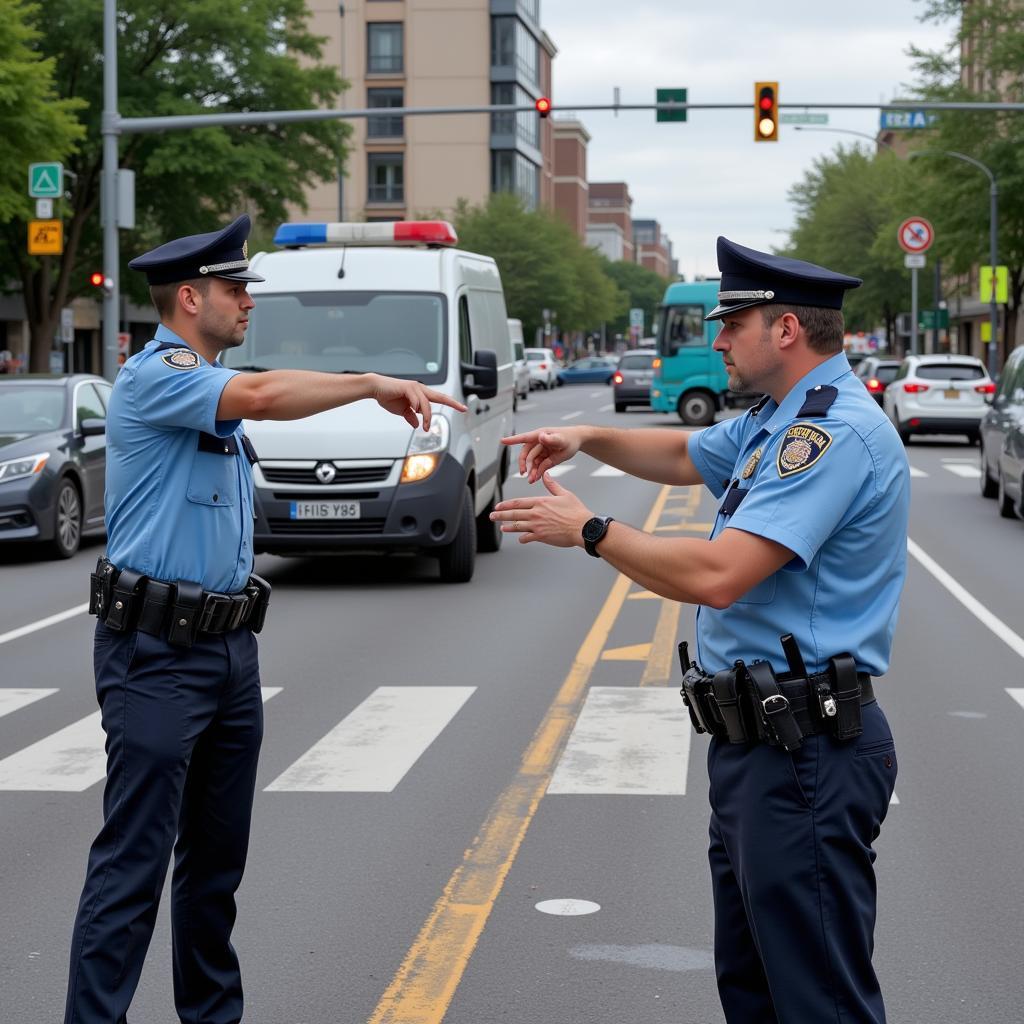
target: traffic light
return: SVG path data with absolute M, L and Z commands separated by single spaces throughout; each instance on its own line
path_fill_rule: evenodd
M 535 107 L 541 118 L 547 118 L 551 110 L 552 106 L 550 99 L 547 97 L 542 96 L 535 101 Z
M 778 82 L 773 82 L 755 82 L 754 142 L 778 141 Z
M 113 281 L 101 271 L 95 271 L 90 274 L 89 281 L 90 285 L 94 288 L 100 290 L 104 296 L 111 294 L 113 287 Z

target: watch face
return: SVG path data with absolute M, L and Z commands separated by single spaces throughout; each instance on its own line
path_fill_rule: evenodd
M 584 526 L 582 531 L 584 539 L 590 541 L 595 541 L 600 539 L 603 535 L 606 529 L 606 521 L 602 518 L 591 518 Z

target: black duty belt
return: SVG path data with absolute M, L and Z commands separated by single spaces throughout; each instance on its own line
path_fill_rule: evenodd
M 857 736 L 862 732 L 861 707 L 875 699 L 871 678 L 867 673 L 857 673 L 855 660 L 848 653 L 830 657 L 827 671 L 808 675 L 792 634 L 780 638 L 791 671 L 778 677 L 768 661 L 757 661 L 748 665 L 739 660 L 731 668 L 709 675 L 690 661 L 686 642 L 678 645 L 683 673 L 682 695 L 695 730 L 732 743 L 769 743 L 791 751 L 797 749 L 808 735 L 827 734 L 842 742 Z
M 129 569 L 119 569 L 105 558 L 99 558 L 95 572 L 90 575 L 90 614 L 95 614 L 111 629 L 121 632 L 137 629 L 164 638 L 173 645 L 190 647 L 199 636 L 223 634 L 245 626 L 258 634 L 264 623 L 272 587 L 258 575 L 251 575 L 242 591 L 232 594 L 207 591 L 198 583 L 182 580 L 170 582 L 153 579 Z

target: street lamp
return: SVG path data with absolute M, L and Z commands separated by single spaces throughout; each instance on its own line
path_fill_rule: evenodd
M 964 161 L 980 169 L 987 175 L 990 185 L 990 264 L 992 268 L 993 284 L 990 300 L 990 339 L 988 357 L 988 367 L 990 376 L 994 379 L 997 375 L 998 356 L 997 351 L 997 325 L 998 315 L 995 284 L 995 269 L 997 261 L 998 188 L 997 180 L 993 172 L 979 160 L 956 151 L 927 149 L 910 152 L 909 157 L 913 158 L 924 155 L 944 155 Z

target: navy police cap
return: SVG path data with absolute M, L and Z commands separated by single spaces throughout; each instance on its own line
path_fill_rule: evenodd
M 208 276 L 243 282 L 263 282 L 264 278 L 248 269 L 247 240 L 252 226 L 248 214 L 242 214 L 226 227 L 217 231 L 184 237 L 166 243 L 130 261 L 129 268 L 145 273 L 150 285 L 166 284 L 202 278 Z
M 740 245 L 720 236 L 717 241 L 717 255 L 721 278 L 717 305 L 704 320 L 721 319 L 729 313 L 768 303 L 841 309 L 845 291 L 862 285 L 861 279 L 837 273 L 808 262 L 761 252 Z

